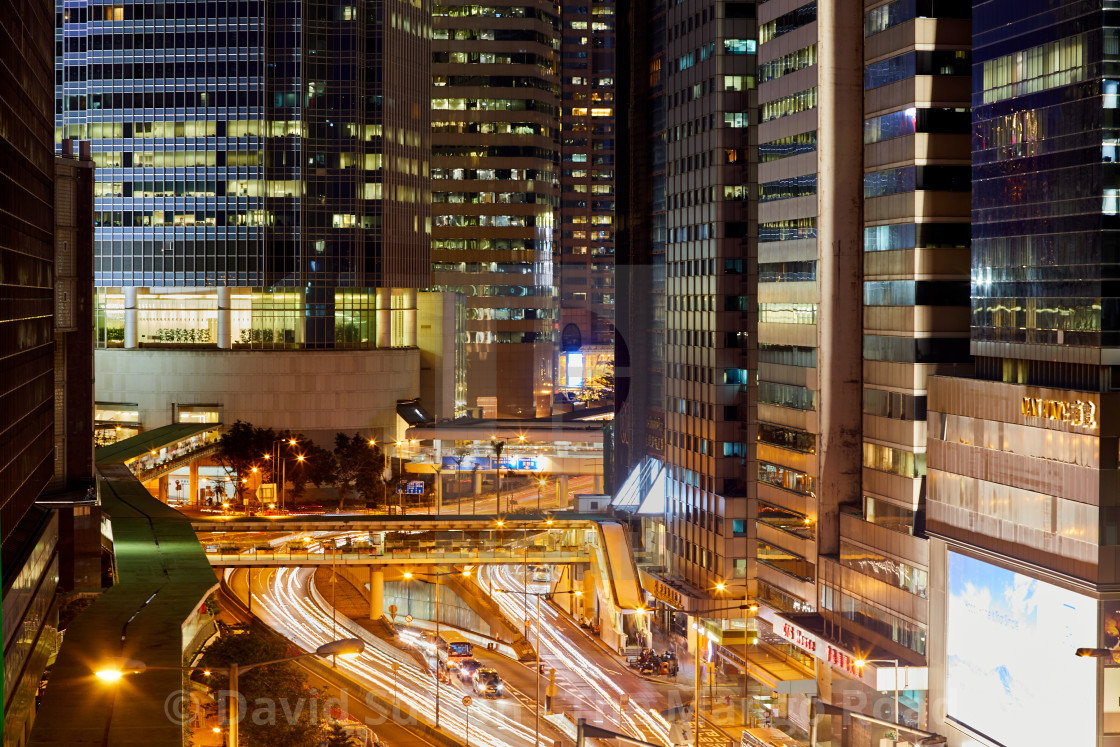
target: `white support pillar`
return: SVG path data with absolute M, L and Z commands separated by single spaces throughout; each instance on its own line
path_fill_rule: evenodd
M 568 475 L 562 473 L 558 478 L 559 492 L 557 508 L 565 508 L 569 503 L 569 494 Z
M 124 297 L 125 316 L 124 341 L 124 347 L 127 349 L 134 349 L 138 347 L 137 289 L 137 287 L 123 287 Z
M 603 475 L 593 475 L 593 492 L 597 494 L 602 494 L 604 485 L 604 479 Z
M 378 348 L 388 348 L 392 346 L 391 322 L 391 291 L 387 288 L 377 288 L 376 293 L 376 343 Z
M 218 287 L 217 292 L 217 345 L 219 349 L 231 349 L 232 345 L 231 334 L 231 289 L 227 287 Z
M 474 496 L 479 496 L 482 491 L 482 472 L 476 469 L 473 473 L 472 487 Z

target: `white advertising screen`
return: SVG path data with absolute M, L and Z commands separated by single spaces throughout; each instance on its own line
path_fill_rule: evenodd
M 1074 656 L 1077 647 L 1097 645 L 1097 604 L 1086 596 L 950 551 L 947 635 L 947 716 L 1000 745 L 1020 747 L 1031 745 L 1092 745 L 1096 743 L 1097 702 L 1095 661 Z
M 571 387 L 582 387 L 584 378 L 584 357 L 582 353 L 578 353 L 568 352 L 567 357 L 566 386 Z

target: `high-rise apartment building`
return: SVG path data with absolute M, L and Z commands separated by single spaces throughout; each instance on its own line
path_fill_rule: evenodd
M 496 0 L 485 7 L 443 0 L 432 8 L 433 27 L 431 91 L 432 127 L 432 287 L 466 295 L 466 389 L 457 394 L 457 407 L 494 415 L 529 417 L 548 414 L 551 409 L 556 327 L 553 259 L 559 186 L 559 11 L 555 2 Z
M 559 302 L 560 356 L 557 369 L 558 386 L 579 386 L 579 381 L 609 369 L 613 359 L 615 221 L 616 64 L 615 59 L 616 25 L 614 1 L 597 0 L 589 5 L 584 0 L 561 3 L 562 34 L 560 52 L 561 94 L 562 100 L 560 198 L 557 279 Z M 572 329 L 579 330 L 578 339 L 573 337 Z
M 89 138 L 97 165 L 96 245 L 98 398 L 105 413 L 136 412 L 146 428 L 174 421 L 244 420 L 327 434 L 339 429 L 391 427 L 395 399 L 415 396 L 417 288 L 428 285 L 428 200 L 430 13 L 426 2 L 346 4 L 276 0 L 105 4 L 58 0 L 56 137 Z
M 929 382 L 927 528 L 930 538 L 930 716 L 951 745 L 1114 744 L 1120 739 L 1120 669 L 1114 659 L 1078 659 L 1077 647 L 1117 648 L 1118 630 L 1117 427 L 1120 351 L 1115 280 L 1118 258 L 1116 121 L 1120 44 L 1114 11 L 1109 4 L 984 1 L 972 7 L 972 108 L 971 351 L 975 358 L 974 378 L 933 377 Z M 1046 693 L 1060 686 L 1064 705 L 1058 718 Z

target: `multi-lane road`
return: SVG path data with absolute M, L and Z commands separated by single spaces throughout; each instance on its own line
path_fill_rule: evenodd
M 541 600 L 539 641 L 535 628 L 537 594 L 548 592 L 550 583 L 526 583 L 524 565 L 477 567 L 475 577 L 479 594 L 491 593 L 510 621 L 533 620 L 527 640 L 539 650 L 544 671 L 477 648 L 476 658 L 498 670 L 506 684 L 507 696 L 493 700 L 481 699 L 455 678 L 440 686 L 439 727 L 464 742 L 469 718 L 470 744 L 488 747 L 533 747 L 553 744 L 557 739 L 570 744 L 570 728 L 557 728 L 545 718 L 549 670 L 554 668 L 557 693 L 551 703 L 553 711 L 567 715 L 569 725 L 579 718 L 653 744 L 669 745 L 680 736 L 666 716 L 692 701 L 690 688 L 667 679 L 642 677 L 561 610 L 568 607 L 566 596 Z M 355 661 L 337 661 L 339 670 L 361 687 L 400 703 L 403 711 L 414 713 L 432 725 L 436 720 L 436 684 L 431 668 L 420 665 L 415 658 L 337 613 L 315 589 L 313 569 L 260 569 L 227 571 L 227 579 L 240 599 L 252 592 L 252 611 L 266 624 L 307 651 L 336 638 L 359 637 L 366 641 L 367 651 Z M 409 731 L 391 722 L 372 726 L 393 747 L 420 742 L 399 740 Z M 706 744 L 727 744 L 728 735 L 705 726 L 700 741 Z M 351 713 L 362 721 L 373 711 L 357 702 Z M 473 696 L 470 707 L 462 705 L 465 694 Z

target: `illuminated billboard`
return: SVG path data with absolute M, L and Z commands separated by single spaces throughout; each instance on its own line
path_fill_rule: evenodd
M 947 714 L 949 718 L 998 744 L 1014 747 L 1025 745 L 1096 745 L 1097 700 L 1095 664 L 1073 654 L 1077 647 L 1095 645 L 1097 638 L 1097 605 L 1092 599 L 1024 575 L 956 553 L 949 552 L 949 596 L 947 614 Z
M 582 353 L 576 352 L 570 352 L 566 354 L 566 386 L 571 387 L 582 387 L 584 379 L 584 357 Z

